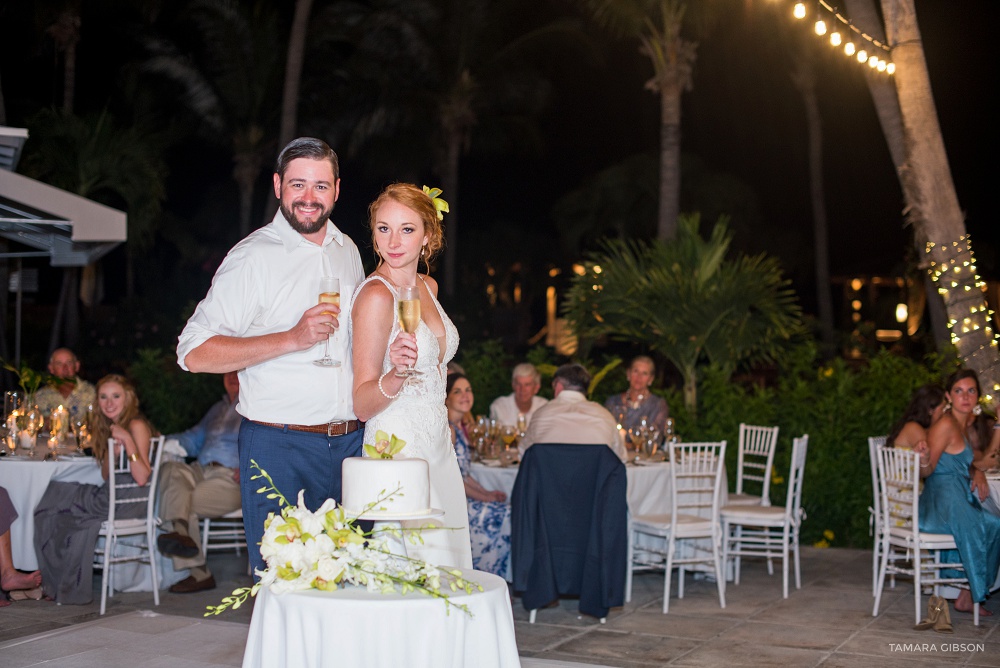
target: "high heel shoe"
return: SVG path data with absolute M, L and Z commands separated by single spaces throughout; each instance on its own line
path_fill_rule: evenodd
M 944 614 L 948 614 L 947 602 L 944 598 L 933 594 L 928 601 L 927 614 L 926 618 L 914 626 L 914 630 L 927 630 L 936 627 L 940 620 L 942 615 L 942 610 L 944 610 Z M 949 618 L 949 627 L 950 625 L 950 616 Z
M 41 600 L 44 594 L 41 587 L 35 587 L 35 588 L 24 590 L 14 590 L 7 592 L 8 596 L 11 601 Z

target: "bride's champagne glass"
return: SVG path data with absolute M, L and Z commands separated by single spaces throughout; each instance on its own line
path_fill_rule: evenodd
M 419 288 L 415 286 L 405 286 L 399 289 L 398 308 L 398 318 L 401 329 L 407 333 L 412 334 L 416 331 L 421 319 L 420 298 Z M 396 377 L 407 377 L 423 373 L 415 369 L 411 363 L 407 369 L 396 373 Z
M 340 306 L 340 283 L 339 278 L 323 276 L 320 280 L 319 303 L 328 303 Z M 341 361 L 331 358 L 329 351 L 330 341 L 336 334 L 335 328 L 324 343 L 325 354 L 323 358 L 313 361 L 315 365 L 326 367 L 341 367 Z

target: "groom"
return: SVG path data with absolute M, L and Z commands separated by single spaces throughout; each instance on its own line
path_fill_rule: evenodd
M 280 207 L 271 223 L 255 231 L 232 248 L 217 271 L 208 294 L 198 306 L 179 337 L 177 352 L 179 365 L 188 371 L 218 373 L 239 370 L 240 389 L 237 410 L 243 417 L 238 440 L 242 505 L 248 544 L 260 544 L 267 514 L 279 510 L 278 501 L 256 491 L 267 483 L 262 479 L 252 480 L 251 458 L 270 475 L 277 489 L 293 504 L 302 489 L 307 507 L 317 509 L 326 498 L 341 499 L 341 461 L 361 453 L 363 430 L 353 411 L 351 349 L 346 328 L 340 328 L 340 307 L 319 303 L 319 279 L 323 276 L 339 276 L 346 317 L 353 288 L 364 279 L 363 268 L 357 246 L 329 220 L 340 190 L 338 157 L 323 140 L 301 137 L 290 142 L 279 154 L 272 182 Z M 338 327 L 342 331 L 330 341 L 330 355 L 341 362 L 339 369 L 312 364 L 324 354 L 322 344 Z M 258 549 L 250 547 L 251 564 L 255 570 L 265 567 Z

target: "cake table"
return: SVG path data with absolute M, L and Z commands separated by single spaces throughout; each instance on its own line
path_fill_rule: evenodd
M 472 616 L 454 607 L 446 608 L 444 601 L 414 592 L 407 595 L 372 593 L 361 587 L 349 587 L 328 592 L 313 589 L 274 595 L 265 586 L 257 594 L 243 662 L 243 668 L 290 666 L 298 668 L 319 668 L 323 666 L 437 668 L 477 666 L 483 668 L 516 668 L 520 666 L 515 639 L 511 606 L 506 583 L 497 576 L 479 571 L 463 570 L 463 577 L 482 586 L 482 593 L 448 592 L 451 601 L 468 606 Z

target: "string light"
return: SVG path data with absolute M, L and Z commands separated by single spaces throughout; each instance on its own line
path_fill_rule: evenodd
M 998 345 L 997 335 L 992 326 L 995 311 L 986 306 L 983 294 L 987 286 L 977 272 L 969 235 L 965 234 L 956 241 L 940 244 L 928 241 L 925 250 L 929 258 L 929 272 L 946 306 L 949 316 L 948 324 L 952 344 L 956 346 L 966 365 L 979 370 L 981 381 L 989 381 L 993 385 L 984 387 L 984 399 L 991 404 L 1000 393 L 1000 382 L 995 380 L 1000 374 L 1000 358 L 997 353 Z
M 829 41 L 832 47 L 840 47 L 842 43 L 844 54 L 848 57 L 856 57 L 858 62 L 862 64 L 866 63 L 874 70 L 890 75 L 895 73 L 895 64 L 880 55 L 879 51 L 888 56 L 892 50 L 888 45 L 859 29 L 843 14 L 824 0 L 817 0 L 818 7 L 817 12 L 824 10 L 832 16 L 831 21 L 839 21 L 847 34 L 846 42 L 839 30 L 830 31 L 828 20 L 819 14 L 814 24 L 814 32 L 819 36 L 825 36 L 829 31 Z M 796 2 L 793 8 L 793 16 L 797 19 L 804 19 L 808 13 L 804 2 Z M 868 46 L 860 46 L 855 43 L 855 38 L 860 38 L 862 44 L 867 43 Z

